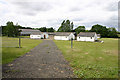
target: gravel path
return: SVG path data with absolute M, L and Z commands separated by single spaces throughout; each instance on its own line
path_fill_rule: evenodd
M 40 44 L 34 48 L 29 52 L 27 53 L 23 56 L 19 58 L 18 58 L 11 63 L 9 64 L 3 65 L 3 74 L 2 72 L 3 78 L 71 78 L 76 77 L 73 74 L 73 72 L 71 68 L 70 66 L 69 68 L 69 63 L 65 60 L 62 54 L 55 44 L 52 40 L 43 40 L 43 43 Z

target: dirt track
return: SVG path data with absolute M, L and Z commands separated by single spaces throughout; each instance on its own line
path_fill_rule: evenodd
M 40 44 L 31 50 L 31 51 L 27 53 L 23 56 L 19 58 L 18 58 L 11 63 L 6 65 L 3 65 L 3 74 L 2 72 L 3 78 L 71 78 L 76 77 L 73 74 L 73 72 L 71 68 L 70 66 L 69 68 L 69 63 L 65 60 L 61 52 L 57 47 L 53 41 L 51 40 L 44 40 L 43 43 Z

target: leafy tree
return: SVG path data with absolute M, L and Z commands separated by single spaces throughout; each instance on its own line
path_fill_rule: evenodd
M 52 28 L 47 28 L 47 32 L 54 32 L 55 30 L 51 27 Z
M 97 34 L 101 34 L 101 37 L 107 37 L 108 33 L 108 28 L 107 30 L 106 26 L 104 26 L 97 24 L 98 25 L 93 25 L 90 31 L 92 32 L 96 32 Z
M 108 35 L 109 36 L 107 37 L 114 38 L 118 37 L 117 32 L 117 31 L 113 26 L 112 28 L 108 28 L 108 33 L 109 31 Z
M 13 22 L 8 21 L 6 24 L 6 26 L 2 26 L 2 32 L 3 36 L 13 37 L 17 37 L 18 36 L 20 31 L 19 30 L 18 31 L 19 27 L 22 27 L 18 25 L 14 25 Z
M 42 32 L 47 32 L 47 28 L 46 27 L 42 27 L 38 29 Z
M 69 32 L 73 31 L 73 25 L 74 27 L 73 22 L 70 22 L 70 20 L 65 20 L 67 21 L 64 20 L 61 24 L 61 25 L 58 30 L 58 32 Z
M 75 30 L 75 31 L 78 35 L 80 32 L 85 32 L 85 26 L 78 26 Z

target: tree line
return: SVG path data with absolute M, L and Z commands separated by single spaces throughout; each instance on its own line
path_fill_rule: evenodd
M 113 27 L 108 28 L 105 26 L 104 26 L 97 24 L 92 26 L 90 30 L 86 30 L 85 26 L 78 26 L 77 28 L 73 29 L 74 25 L 73 22 L 72 22 L 69 20 L 63 20 L 63 22 L 62 22 L 60 27 L 58 28 L 57 32 L 76 32 L 78 34 L 81 32 L 96 32 L 97 34 L 101 34 L 101 37 L 104 37 L 115 38 L 119 36 L 116 34 L 120 33 L 120 32 L 116 32 L 118 31 Z M 42 32 L 55 32 L 55 29 L 52 27 L 48 28 L 44 27 L 38 28 L 24 27 L 23 27 L 17 24 L 15 26 L 12 21 L 8 21 L 6 24 L 6 26 L 1 26 L 2 28 L 2 35 L 5 36 L 11 37 L 15 37 L 19 36 L 20 31 L 18 30 L 21 29 L 31 29 L 40 30 Z
M 100 24 L 93 25 L 91 29 L 90 30 L 86 30 L 85 26 L 78 26 L 77 28 L 73 29 L 74 24 L 72 24 L 74 23 L 69 21 L 71 20 L 65 20 L 67 21 L 64 20 L 61 24 L 61 26 L 59 28 L 57 32 L 76 32 L 78 34 L 81 32 L 96 32 L 97 34 L 101 34 L 101 37 L 116 38 L 118 37 L 118 33 L 120 32 L 116 32 L 118 31 L 113 27 L 107 28 L 106 26 L 98 25 Z
M 48 28 L 44 27 L 38 28 L 24 27 L 21 26 L 17 24 L 15 25 L 12 21 L 8 21 L 5 26 L 1 26 L 2 28 L 2 35 L 5 36 L 11 37 L 15 37 L 19 36 L 19 35 L 21 31 L 18 29 L 29 29 L 40 30 L 42 32 L 52 32 L 56 31 L 52 28 L 54 27 Z

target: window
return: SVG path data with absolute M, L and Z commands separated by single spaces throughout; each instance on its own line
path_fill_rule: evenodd
M 91 38 L 92 40 L 92 37 Z
M 67 36 L 66 37 L 67 39 Z
M 80 37 L 79 38 L 80 40 Z

